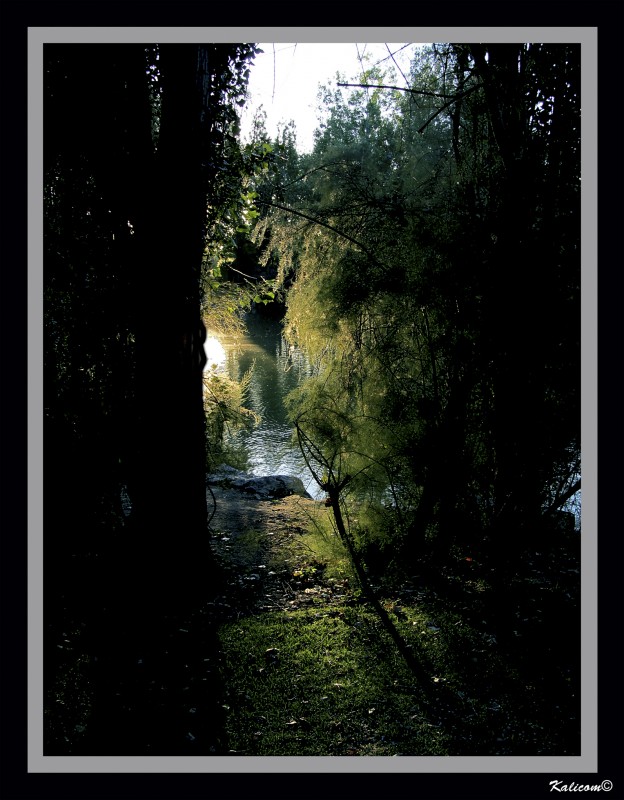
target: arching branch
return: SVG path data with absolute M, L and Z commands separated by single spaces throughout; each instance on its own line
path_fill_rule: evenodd
M 450 98 L 454 100 L 455 96 L 446 94 L 437 93 L 425 90 L 412 89 L 407 87 L 401 87 L 393 85 L 377 84 L 349 83 L 338 83 L 337 86 L 341 87 L 350 88 L 390 89 L 430 97 L 445 99 Z
M 363 88 L 392 89 L 399 91 L 448 100 L 443 105 L 432 114 L 418 130 L 418 133 L 423 133 L 426 128 L 436 117 L 450 106 L 462 99 L 483 86 L 482 82 L 475 84 L 468 89 L 455 95 L 440 94 L 424 90 L 413 89 L 391 85 L 375 84 L 364 84 L 338 83 L 337 85 L 343 87 Z
M 302 212 L 275 202 L 256 199 L 257 204 L 276 208 L 307 220 L 313 223 L 321 226 L 335 233 L 341 237 L 349 241 L 360 249 L 370 258 L 377 262 L 377 260 L 367 247 L 346 233 L 323 221 Z
M 453 104 L 464 98 L 482 86 L 484 84 L 478 83 L 466 90 L 452 97 L 449 101 L 445 103 L 430 116 L 418 130 L 418 133 L 422 134 L 428 125 L 441 113 Z

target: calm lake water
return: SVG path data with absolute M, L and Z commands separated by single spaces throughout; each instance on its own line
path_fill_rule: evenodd
M 284 397 L 312 372 L 312 367 L 301 351 L 288 345 L 283 336 L 280 322 L 250 313 L 246 319 L 247 335 L 241 339 L 216 338 L 209 333 L 205 347 L 209 364 L 218 364 L 218 370 L 238 381 L 254 365 L 246 406 L 261 416 L 263 422 L 251 431 L 239 431 L 234 438 L 236 444 L 247 454 L 250 474 L 260 476 L 286 474 L 300 477 L 309 494 L 317 499 L 325 496 L 311 476 L 293 439 L 293 429 L 287 418 L 284 403 Z M 566 505 L 563 509 L 575 513 L 577 529 L 580 527 L 580 491 Z
M 245 405 L 262 417 L 261 423 L 251 431 L 239 431 L 235 437 L 236 445 L 242 448 L 248 457 L 250 474 L 261 476 L 285 474 L 300 477 L 309 494 L 317 499 L 324 495 L 311 476 L 293 439 L 293 429 L 287 418 L 284 397 L 312 372 L 311 366 L 301 351 L 288 345 L 282 335 L 281 322 L 250 313 L 246 318 L 247 334 L 243 339 L 216 338 L 209 333 L 205 347 L 208 360 L 207 369 L 212 364 L 217 364 L 218 370 L 238 381 L 253 366 L 250 388 Z

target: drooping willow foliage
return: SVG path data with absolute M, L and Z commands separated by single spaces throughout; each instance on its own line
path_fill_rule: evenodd
M 324 116 L 311 154 L 297 157 L 287 138 L 277 148 L 273 177 L 256 185 L 259 218 L 254 235 L 267 263 L 274 263 L 287 296 L 286 333 L 317 362 L 317 373 L 290 400 L 292 417 L 322 480 L 341 486 L 342 497 L 357 502 L 363 546 L 383 532 L 392 552 L 413 561 L 428 556 L 448 557 L 455 547 L 478 551 L 501 565 L 511 563 L 524 546 L 556 529 L 555 518 L 580 488 L 580 57 L 578 45 L 524 44 L 442 44 L 418 49 L 405 84 L 395 75 L 373 67 L 346 86 L 323 92 Z

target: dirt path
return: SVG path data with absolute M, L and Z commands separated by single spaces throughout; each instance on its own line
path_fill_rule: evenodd
M 261 500 L 255 496 L 235 489 L 228 489 L 213 485 L 211 488 L 216 500 L 216 509 L 209 526 L 213 533 L 222 534 L 226 533 L 235 538 L 246 530 L 257 528 L 262 529 L 271 534 L 299 532 L 305 529 L 312 519 L 316 518 L 323 507 L 323 502 L 316 501 L 293 494 L 287 497 L 277 499 Z M 209 494 L 209 508 L 212 507 L 212 500 Z
M 324 581 L 321 564 L 312 570 L 309 565 L 314 559 L 301 542 L 302 534 L 329 513 L 323 502 L 295 495 L 277 499 L 261 500 L 237 490 L 212 487 L 216 502 L 216 509 L 210 524 L 212 548 L 226 576 L 226 587 L 222 597 L 216 599 L 212 611 L 226 619 L 233 613 L 237 616 L 280 610 L 293 611 L 312 604 L 315 596 L 322 595 L 324 602 L 344 600 L 343 587 Z

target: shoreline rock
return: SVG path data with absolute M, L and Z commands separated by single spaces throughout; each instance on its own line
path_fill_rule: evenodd
M 266 476 L 255 476 L 226 465 L 221 465 L 215 472 L 207 476 L 208 484 L 236 490 L 253 495 L 257 498 L 262 500 L 283 498 L 294 494 L 309 499 L 313 499 L 306 490 L 302 481 L 294 476 L 282 474 Z

